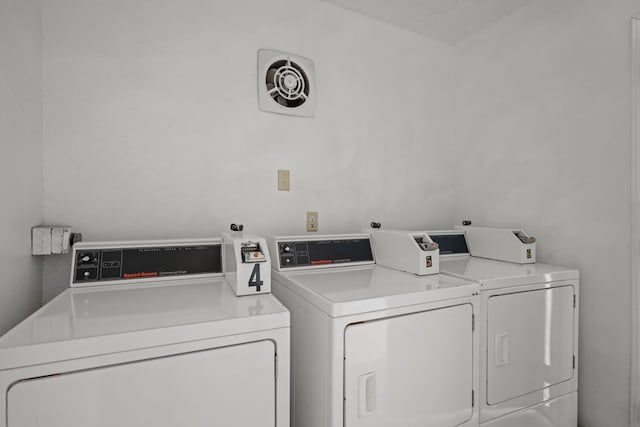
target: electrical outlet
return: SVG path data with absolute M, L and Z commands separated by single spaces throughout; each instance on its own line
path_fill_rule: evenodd
M 290 189 L 290 171 L 288 170 L 280 170 L 279 168 L 278 173 L 278 191 L 289 191 Z
M 318 212 L 313 212 L 309 211 L 306 215 L 306 227 L 307 231 L 315 232 L 318 231 Z

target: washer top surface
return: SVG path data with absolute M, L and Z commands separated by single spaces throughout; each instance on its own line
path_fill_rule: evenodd
M 445 258 L 440 258 L 440 268 L 441 272 L 478 281 L 481 283 L 483 289 L 489 289 L 549 282 L 563 280 L 573 280 L 579 278 L 579 272 L 575 269 L 539 263 L 529 264 L 520 264 L 469 256 Z
M 272 294 L 265 294 L 237 297 L 230 288 L 225 279 L 221 278 L 193 279 L 186 283 L 177 281 L 139 285 L 126 285 L 68 289 L 0 338 L 0 370 L 74 358 L 166 345 L 289 326 L 289 312 Z
M 470 280 L 439 274 L 420 276 L 395 270 L 378 265 L 285 272 L 273 272 L 273 278 L 320 309 L 331 317 L 337 317 L 411 305 L 445 300 L 470 296 L 479 291 L 479 283 Z

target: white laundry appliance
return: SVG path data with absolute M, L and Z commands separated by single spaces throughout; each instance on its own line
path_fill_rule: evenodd
M 510 231 L 511 235 L 503 233 L 477 229 L 465 236 L 465 228 L 458 230 L 428 231 L 429 236 L 440 246 L 440 272 L 477 281 L 481 283 L 479 320 L 480 340 L 480 425 L 489 427 L 575 427 L 577 423 L 578 312 L 579 274 L 575 269 L 530 262 L 535 253 L 534 240 L 520 230 Z M 521 263 L 507 262 L 470 255 L 469 246 L 494 259 L 506 255 L 510 259 L 522 260 Z M 506 254 L 505 247 L 488 249 L 492 244 L 515 247 L 514 253 Z M 519 248 L 518 241 L 524 246 Z
M 77 244 L 73 250 L 71 287 L 0 338 L 0 427 L 40 427 L 239 426 L 289 426 L 289 386 L 290 322 L 288 310 L 272 295 L 267 293 L 238 297 L 223 275 L 224 249 L 221 239 Z M 266 247 L 259 250 L 268 259 Z
M 479 285 L 473 281 L 441 275 L 419 276 L 376 265 L 369 234 L 300 236 L 277 237 L 269 241 L 273 260 L 272 292 L 290 309 L 292 320 L 292 426 L 299 427 L 376 427 L 445 427 L 478 425 L 475 390 L 479 387 L 475 359 L 477 355 L 477 334 L 474 324 Z

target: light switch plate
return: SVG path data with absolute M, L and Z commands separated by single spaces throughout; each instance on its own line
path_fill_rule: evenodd
M 290 171 L 288 170 L 280 170 L 279 168 L 278 173 L 278 191 L 289 191 L 290 189 Z

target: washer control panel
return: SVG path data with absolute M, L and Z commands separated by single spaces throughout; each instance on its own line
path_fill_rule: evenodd
M 209 275 L 222 275 L 222 242 L 199 243 L 191 244 L 176 242 L 172 244 L 136 242 L 129 245 L 125 243 L 113 243 L 95 244 L 85 243 L 74 246 L 72 271 L 71 286 L 80 286 L 129 282 L 134 280 L 141 281 L 145 279 L 174 278 L 178 276 Z
M 349 264 L 358 264 L 373 263 L 374 259 L 369 236 L 352 238 L 348 237 L 337 237 L 333 238 L 318 236 L 318 238 L 304 240 L 294 237 L 275 238 L 275 247 L 278 255 L 279 267 L 283 269 L 298 267 L 322 267 L 341 266 Z

